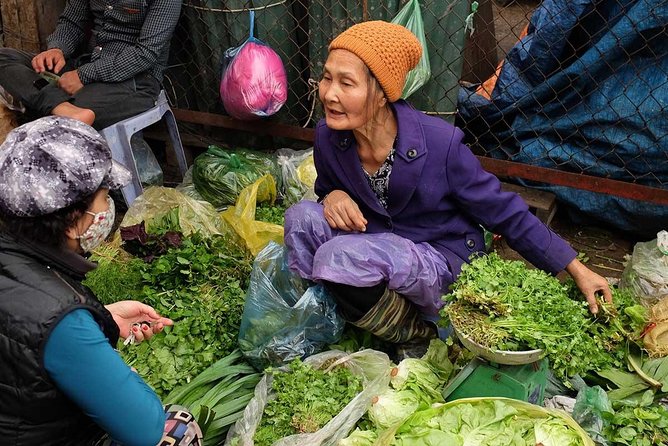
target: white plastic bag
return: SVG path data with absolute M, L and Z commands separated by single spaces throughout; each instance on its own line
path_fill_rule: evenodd
M 668 232 L 664 230 L 657 233 L 657 238 L 648 242 L 637 243 L 634 247 L 632 255 L 625 268 L 621 278 L 620 288 L 630 288 L 640 299 L 644 306 L 651 307 L 663 298 L 668 297 Z
M 334 350 L 323 352 L 307 358 L 304 362 L 316 368 L 331 369 L 339 365 L 349 368 L 353 374 L 363 376 L 363 390 L 345 406 L 343 410 L 318 431 L 314 433 L 293 435 L 275 442 L 272 446 L 334 446 L 342 439 L 347 437 L 359 420 L 367 411 L 373 398 L 389 385 L 391 364 L 387 354 L 377 351 L 368 349 L 351 354 Z M 225 446 L 254 446 L 253 438 L 261 420 L 267 400 L 271 397 L 271 375 L 265 375 L 255 389 L 255 395 L 246 408 L 243 416 L 228 433 Z

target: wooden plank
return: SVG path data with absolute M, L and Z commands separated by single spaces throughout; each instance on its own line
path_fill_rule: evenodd
M 518 185 L 502 182 L 502 190 L 504 191 L 516 193 L 522 197 L 529 207 L 535 210 L 535 215 L 548 226 L 556 213 L 557 207 L 556 197 L 553 193 L 530 188 Z
M 254 121 L 242 121 L 224 115 L 180 109 L 173 109 L 173 113 L 178 121 L 214 126 L 254 133 L 279 137 L 284 137 L 304 141 L 313 142 L 315 133 L 314 129 L 306 128 L 283 124 L 273 121 L 262 120 Z
M 39 52 L 40 46 L 38 28 L 38 18 L 35 4 L 35 0 L 2 0 L 0 3 L 0 11 L 2 14 L 4 41 L 5 46 L 30 52 Z
M 48 36 L 54 31 L 59 17 L 63 11 L 67 0 L 35 0 L 38 19 L 38 34 L 40 50 L 42 51 L 46 49 L 47 41 Z

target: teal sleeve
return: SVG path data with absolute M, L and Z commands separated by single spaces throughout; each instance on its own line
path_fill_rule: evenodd
M 159 442 L 164 431 L 165 414 L 158 396 L 138 375 L 129 368 L 113 348 L 88 310 L 78 309 L 66 315 L 54 328 L 47 341 L 44 353 L 44 366 L 58 388 L 73 401 L 93 420 L 115 440 L 127 446 L 156 446 Z

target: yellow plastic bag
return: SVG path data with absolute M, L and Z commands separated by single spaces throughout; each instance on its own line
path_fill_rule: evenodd
M 242 239 L 249 251 L 255 256 L 271 241 L 281 244 L 283 243 L 283 226 L 255 220 L 257 201 L 263 202 L 268 201 L 272 203 L 276 199 L 277 193 L 275 181 L 271 174 L 267 174 L 260 178 L 253 184 L 244 188 L 239 195 L 235 206 L 231 206 L 220 214 L 227 227 L 225 231 L 233 234 Z

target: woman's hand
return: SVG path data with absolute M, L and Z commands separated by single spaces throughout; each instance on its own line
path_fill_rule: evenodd
M 156 333 L 160 332 L 164 327 L 173 325 L 173 321 L 167 318 L 161 317 L 152 307 L 136 301 L 126 300 L 104 306 L 112 315 L 119 328 L 121 337 L 126 338 L 133 332 L 135 342 L 140 342 L 145 339 L 150 339 Z
M 347 231 L 357 231 L 364 232 L 366 229 L 367 221 L 364 217 L 358 206 L 347 193 L 341 190 L 335 190 L 326 195 L 322 202 L 324 209 L 324 215 L 331 228 Z
M 578 287 L 587 299 L 591 313 L 598 314 L 598 305 L 596 299 L 597 293 L 601 293 L 605 301 L 612 304 L 612 294 L 606 279 L 588 268 L 577 259 L 574 259 L 566 268 L 567 271 L 573 278 Z

